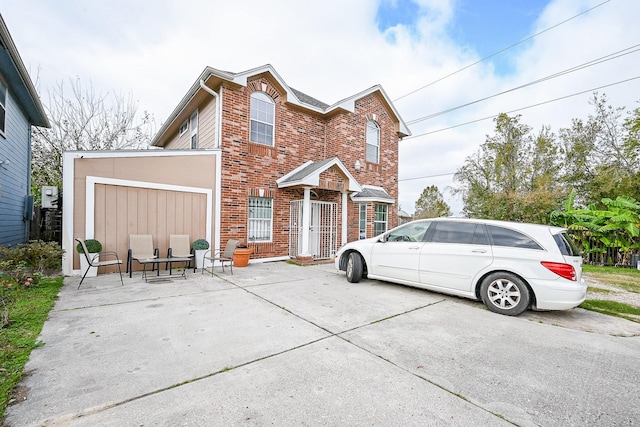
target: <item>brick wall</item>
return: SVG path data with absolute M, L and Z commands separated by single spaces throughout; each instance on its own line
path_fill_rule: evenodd
M 360 184 L 382 186 L 396 201 L 398 194 L 398 139 L 397 134 L 398 124 L 392 120 L 382 98 L 376 93 L 357 100 L 354 113 L 342 112 L 328 118 L 306 112 L 297 107 L 286 104 L 286 95 L 277 83 L 266 74 L 249 79 L 247 86 L 242 88 L 222 86 L 222 120 L 221 235 L 222 244 L 229 239 L 247 240 L 248 204 L 249 195 L 262 195 L 273 198 L 273 242 L 253 244 L 254 257 L 287 256 L 289 244 L 289 210 L 291 201 L 302 199 L 302 189 L 277 189 L 276 180 L 309 160 L 316 162 L 337 156 Z M 252 92 L 264 90 L 275 102 L 275 147 L 270 147 L 250 142 L 250 96 Z M 337 202 L 341 210 L 341 196 L 339 190 L 346 180 L 338 170 L 330 169 L 322 174 L 317 200 Z M 365 161 L 366 124 L 374 115 L 380 127 L 380 164 L 372 164 Z M 358 239 L 358 207 L 349 201 L 348 241 Z M 397 224 L 397 204 L 389 205 L 389 229 Z M 357 159 L 363 166 L 358 173 L 353 166 Z M 367 211 L 373 219 L 373 204 Z M 372 236 L 373 223 L 367 231 Z

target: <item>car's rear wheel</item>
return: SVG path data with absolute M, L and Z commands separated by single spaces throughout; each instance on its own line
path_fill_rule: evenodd
M 500 314 L 509 315 L 518 315 L 525 311 L 529 306 L 530 296 L 529 290 L 525 283 L 517 276 L 513 274 L 505 272 L 497 272 L 491 274 L 484 279 L 481 285 L 481 297 L 484 304 L 492 311 Z
M 346 275 L 348 282 L 355 283 L 359 282 L 362 277 L 363 271 L 363 262 L 361 256 L 355 252 L 351 252 L 348 257 L 346 269 Z

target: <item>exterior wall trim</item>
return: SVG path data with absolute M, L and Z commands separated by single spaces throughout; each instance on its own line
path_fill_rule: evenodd
M 101 184 L 149 189 L 163 190 L 181 192 L 205 194 L 207 198 L 206 229 L 206 237 L 208 241 L 211 241 L 212 204 L 213 190 L 204 188 L 179 186 L 149 182 L 134 181 L 93 176 L 86 176 L 86 202 L 85 231 L 87 239 L 94 238 L 95 224 L 94 225 L 95 205 L 95 184 Z

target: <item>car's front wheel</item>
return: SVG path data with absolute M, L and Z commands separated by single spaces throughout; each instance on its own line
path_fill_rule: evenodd
M 362 277 L 363 271 L 363 262 L 361 256 L 356 252 L 351 252 L 348 257 L 347 261 L 346 270 L 346 275 L 348 282 L 355 283 L 359 282 Z
M 497 272 L 489 275 L 484 279 L 481 285 L 481 297 L 484 304 L 492 311 L 500 314 L 509 315 L 518 315 L 525 311 L 529 305 L 530 297 L 529 290 L 525 283 L 517 276 L 513 274 L 505 272 Z

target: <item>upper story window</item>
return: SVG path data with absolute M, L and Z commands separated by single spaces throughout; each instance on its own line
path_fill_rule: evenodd
M 179 129 L 179 136 L 181 136 L 185 133 L 186 133 L 189 128 L 189 121 L 187 120 L 185 120 L 181 125 Z
M 375 121 L 368 121 L 366 129 L 366 161 L 372 163 L 379 163 L 380 139 L 380 129 L 378 125 Z
M 251 115 L 250 132 L 250 141 L 270 146 L 274 146 L 275 104 L 269 96 L 262 92 L 254 92 L 251 96 L 250 117 Z
M 198 148 L 198 111 L 196 110 L 190 117 L 189 122 L 190 120 L 191 140 L 191 149 L 195 149 Z
M 4 136 L 5 134 L 6 115 L 7 87 L 1 80 L 0 83 L 0 135 Z

